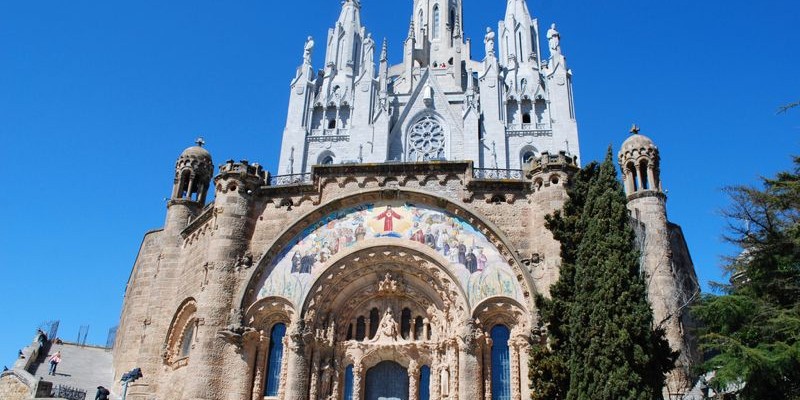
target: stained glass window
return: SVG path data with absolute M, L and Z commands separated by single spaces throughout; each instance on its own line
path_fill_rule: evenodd
M 279 389 L 283 353 L 283 338 L 286 332 L 286 326 L 283 324 L 277 324 L 273 327 L 270 339 L 269 352 L 267 368 L 266 381 L 265 396 L 277 396 Z
M 492 346 L 492 399 L 497 400 L 511 400 L 510 379 L 510 369 L 508 341 L 510 337 L 510 333 L 507 327 L 502 325 L 497 325 L 491 330 Z

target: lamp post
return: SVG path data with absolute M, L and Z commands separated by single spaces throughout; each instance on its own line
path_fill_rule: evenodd
M 143 375 L 140 368 L 137 367 L 126 373 L 122 375 L 121 381 L 123 385 L 123 389 L 122 400 L 126 400 L 128 385 L 132 382 L 138 379 L 143 377 Z

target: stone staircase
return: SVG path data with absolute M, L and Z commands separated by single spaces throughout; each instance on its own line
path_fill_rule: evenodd
M 55 389 L 59 384 L 86 391 L 86 400 L 93 400 L 97 391 L 97 387 L 102 385 L 110 390 L 113 388 L 113 377 L 112 354 L 110 349 L 88 346 L 81 346 L 69 343 L 57 344 L 53 343 L 47 354 L 42 356 L 38 359 L 39 363 L 31 366 L 30 371 L 36 379 L 52 382 Z M 61 351 L 62 361 L 58 366 L 55 377 L 48 374 L 49 364 L 46 359 L 57 351 Z M 112 394 L 111 399 L 119 399 L 118 395 Z

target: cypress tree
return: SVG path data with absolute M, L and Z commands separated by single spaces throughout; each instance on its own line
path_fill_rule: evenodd
M 563 399 L 578 400 L 661 399 L 665 373 L 672 368 L 674 357 L 662 332 L 652 329 L 652 312 L 646 298 L 646 290 L 627 210 L 625 196 L 617 179 L 610 148 L 603 164 L 590 164 L 571 178 L 570 198 L 562 211 L 547 219 L 547 226 L 561 245 L 562 266 L 559 279 L 551 288 L 551 299 L 537 298 L 543 326 L 547 331 L 547 340 L 533 345 L 531 353 L 530 373 L 533 389 L 533 399 Z
M 578 244 L 581 240 L 582 234 L 579 224 L 590 182 L 597 176 L 597 162 L 592 162 L 571 177 L 568 192 L 569 198 L 561 210 L 546 218 L 546 226 L 561 244 L 561 254 L 562 262 L 559 279 L 550 289 L 551 297 L 537 296 L 536 303 L 541 315 L 541 325 L 537 334 L 541 340 L 532 346 L 529 361 L 529 374 L 532 384 L 532 400 L 564 400 L 569 387 L 567 364 L 569 357 L 568 339 L 569 329 L 568 321 L 569 308 L 574 298 L 574 275 Z M 546 331 L 546 335 L 540 336 Z
M 606 158 L 599 168 L 596 176 L 589 185 L 579 226 L 583 231 L 577 249 L 574 276 L 574 299 L 570 307 L 568 316 L 570 357 L 567 364 L 570 382 L 567 400 L 661 399 L 665 375 L 673 366 L 674 357 L 661 331 L 654 331 L 652 311 L 647 301 L 645 284 L 640 268 L 634 233 L 631 226 L 625 196 L 617 177 L 610 147 Z

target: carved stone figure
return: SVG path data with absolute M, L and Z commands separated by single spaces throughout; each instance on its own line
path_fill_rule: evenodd
M 496 35 L 489 26 L 486 29 L 486 34 L 484 39 L 485 45 L 485 52 L 487 57 L 495 57 L 495 41 Z
M 556 25 L 557 24 L 553 23 L 550 28 L 547 32 L 547 37 L 549 44 L 549 48 L 553 51 L 559 53 L 561 52 L 560 45 L 560 34 L 556 29 Z
M 331 394 L 332 385 L 334 370 L 332 363 L 328 360 L 326 360 L 322 368 L 321 380 L 320 391 L 320 399 L 328 399 Z
M 374 61 L 375 42 L 372 38 L 371 33 L 368 33 L 365 38 L 363 44 L 363 50 L 364 64 L 365 66 Z
M 372 341 L 377 342 L 382 340 L 387 341 L 398 341 L 399 332 L 398 325 L 395 319 L 394 319 L 391 307 L 389 307 L 384 314 L 379 324 L 377 333 Z
M 312 37 L 308 36 L 304 49 L 304 64 L 311 65 L 311 59 L 315 43 Z

